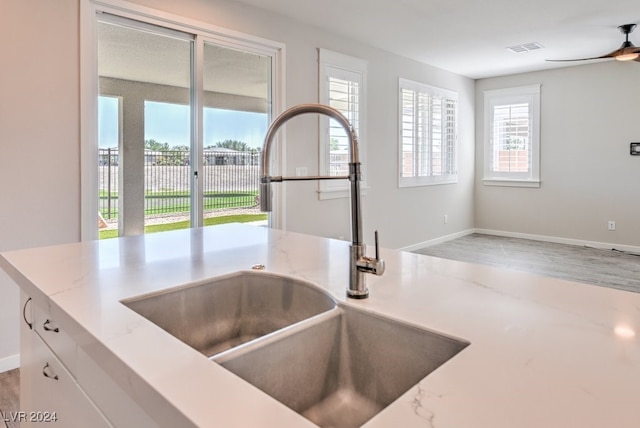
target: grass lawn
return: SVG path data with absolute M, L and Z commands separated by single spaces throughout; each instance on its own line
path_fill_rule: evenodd
M 244 214 L 205 218 L 204 221 L 204 226 L 214 225 L 227 223 L 240 222 L 240 223 L 267 220 L 267 213 L 262 214 Z M 151 233 L 162 232 L 171 230 L 184 229 L 190 227 L 190 220 L 178 222 L 145 226 L 145 233 Z M 99 239 L 103 239 L 114 238 L 118 236 L 118 230 L 114 229 L 108 230 L 99 230 Z

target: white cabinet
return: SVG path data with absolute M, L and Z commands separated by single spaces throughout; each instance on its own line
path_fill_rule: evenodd
M 49 343 L 41 338 L 39 332 L 41 328 L 49 328 L 50 321 L 47 325 L 41 319 L 42 312 L 23 294 L 22 299 L 25 321 L 21 328 L 21 380 L 20 412 L 16 417 L 20 422 L 21 427 L 57 426 L 67 428 L 107 428 L 112 426 L 83 390 L 65 366 L 52 350 Z M 52 326 L 53 341 L 65 340 L 64 336 L 55 336 L 58 332 L 53 331 Z M 65 348 L 67 359 L 73 353 L 71 349 Z
M 21 423 L 21 427 L 40 426 L 44 423 L 53 423 L 60 427 L 71 428 L 83 428 L 87 427 L 104 428 L 112 427 L 111 425 L 79 386 L 57 357 L 50 350 L 37 334 L 31 334 L 32 355 L 29 359 L 27 370 L 31 371 L 31 404 L 21 405 L 21 409 L 26 413 L 20 415 L 28 421 Z
M 78 332 L 77 327 L 74 334 L 70 332 L 71 325 L 64 325 L 43 306 L 39 306 L 22 292 L 21 299 L 24 321 L 21 326 L 20 414 L 13 418 L 21 420 L 21 427 L 40 426 L 44 424 L 66 428 L 100 428 L 113 426 L 119 428 L 156 428 L 161 425 L 139 406 L 77 342 Z

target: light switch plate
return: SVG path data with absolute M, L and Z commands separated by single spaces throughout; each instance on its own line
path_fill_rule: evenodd
M 633 155 L 640 155 L 640 142 L 631 142 L 630 145 L 630 154 Z

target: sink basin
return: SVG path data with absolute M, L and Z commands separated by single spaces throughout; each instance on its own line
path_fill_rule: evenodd
M 122 303 L 190 346 L 209 357 L 252 340 L 269 334 L 336 307 L 336 302 L 327 294 L 310 283 L 265 272 L 242 271 L 228 276 L 189 285 L 150 295 L 141 296 L 126 300 Z
M 470 343 L 438 333 L 337 303 L 329 294 L 307 282 L 265 272 L 243 271 L 234 274 L 126 300 L 122 303 L 190 346 L 321 427 L 347 428 L 360 426 L 394 401 L 429 374 L 466 347 Z
M 212 359 L 229 370 L 321 427 L 359 427 L 468 345 L 470 343 L 427 330 L 341 305 L 322 316 L 312 319 L 295 329 L 288 330 L 261 343 L 256 342 L 250 347 L 233 350 Z

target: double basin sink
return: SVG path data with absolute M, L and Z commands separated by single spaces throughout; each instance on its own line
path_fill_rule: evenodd
M 426 376 L 470 344 L 464 341 L 338 303 L 329 295 L 314 285 L 297 279 L 259 271 L 242 271 L 234 274 L 123 301 L 125 305 L 193 348 L 321 427 L 359 427 L 402 395 Z

